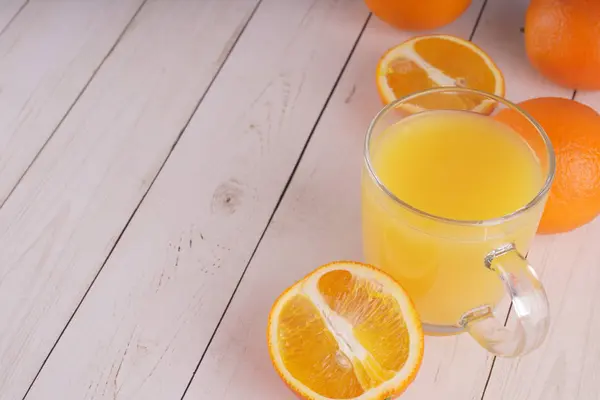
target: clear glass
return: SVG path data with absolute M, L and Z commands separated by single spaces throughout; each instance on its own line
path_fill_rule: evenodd
M 538 347 L 546 336 L 549 323 L 548 303 L 544 289 L 525 257 L 535 234 L 555 172 L 555 156 L 550 142 L 544 131 L 529 115 L 505 99 L 486 93 L 464 88 L 435 88 L 408 96 L 386 106 L 372 121 L 366 136 L 362 188 L 363 240 L 366 261 L 389 273 L 401 283 L 413 300 L 428 334 L 453 334 L 467 331 L 484 347 L 494 354 L 505 356 L 521 355 Z M 416 113 L 445 110 L 460 110 L 467 107 L 472 111 L 473 104 L 482 104 L 480 114 L 493 116 L 505 108 L 513 109 L 517 124 L 527 125 L 533 133 L 523 137 L 535 152 L 544 175 L 536 195 L 523 207 L 507 215 L 492 219 L 477 221 L 453 220 L 440 215 L 433 215 L 413 207 L 392 193 L 382 182 L 373 166 L 373 143 L 391 126 Z M 510 295 L 519 323 L 515 331 L 504 327 L 504 321 L 494 318 L 493 310 L 506 292 Z M 493 163 L 499 161 L 491 157 Z

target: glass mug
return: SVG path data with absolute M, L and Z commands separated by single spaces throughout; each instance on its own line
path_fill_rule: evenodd
M 548 301 L 543 287 L 525 257 L 535 234 L 555 172 L 555 158 L 553 149 L 545 132 L 529 115 L 505 99 L 476 90 L 446 87 L 432 89 L 410 95 L 386 106 L 378 114 L 371 123 L 366 136 L 362 182 L 362 210 L 364 255 L 367 262 L 387 272 L 400 282 L 414 302 L 427 334 L 438 335 L 453 334 L 467 331 L 485 348 L 492 353 L 503 356 L 523 355 L 539 346 L 546 336 L 549 325 Z M 375 143 L 389 127 L 414 114 L 416 105 L 423 112 L 446 110 L 461 110 L 477 103 L 486 104 L 487 112 L 493 107 L 492 116 L 504 109 L 511 109 L 513 121 L 530 129 L 529 134 L 522 136 L 536 155 L 543 174 L 539 187 L 525 206 L 507 215 L 487 220 L 476 221 L 454 220 L 422 211 L 406 203 L 383 184 L 373 163 Z M 507 291 L 510 296 L 518 321 L 516 329 L 505 328 L 503 321 L 494 317 L 493 310 Z M 490 162 L 501 162 L 490 148 Z

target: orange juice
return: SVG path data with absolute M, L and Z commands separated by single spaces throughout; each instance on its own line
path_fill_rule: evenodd
M 514 243 L 522 254 L 526 254 L 535 231 L 544 204 L 516 219 L 502 218 L 526 206 L 544 185 L 544 174 L 535 153 L 520 135 L 491 117 L 464 111 L 430 111 L 410 116 L 388 127 L 371 142 L 369 152 L 373 172 L 379 180 L 379 185 L 369 173 L 364 173 L 362 182 L 364 249 L 366 260 L 392 275 L 407 291 L 415 303 L 424 323 L 431 326 L 457 326 L 463 313 L 481 306 L 497 304 L 504 292 L 501 281 L 496 274 L 485 267 L 483 260 L 490 251 L 503 244 Z M 482 221 L 466 225 L 465 221 Z

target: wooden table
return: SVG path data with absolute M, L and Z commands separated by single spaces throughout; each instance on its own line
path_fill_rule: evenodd
M 294 398 L 274 373 L 267 354 L 265 331 L 268 310 L 279 292 L 313 268 L 336 259 L 360 259 L 359 184 L 363 140 L 367 124 L 380 107 L 374 82 L 375 63 L 385 50 L 415 34 L 392 29 L 371 16 L 361 0 L 0 0 L 0 379 L 0 400 L 168 399 L 275 400 Z M 499 400 L 600 400 L 600 312 L 600 219 L 572 233 L 537 238 L 530 256 L 547 289 L 553 317 L 550 336 L 541 349 L 522 359 L 494 359 L 467 336 L 426 339 L 426 357 L 419 376 L 402 399 Z M 525 57 L 521 30 L 526 4 L 524 0 L 477 0 L 456 23 L 439 30 L 471 39 L 493 57 L 507 78 L 507 98 L 517 101 L 536 96 L 574 96 L 574 92 L 550 84 L 531 68 Z M 600 109 L 600 94 L 576 93 L 576 99 Z

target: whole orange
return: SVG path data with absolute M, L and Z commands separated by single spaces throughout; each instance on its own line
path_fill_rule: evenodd
M 532 0 L 527 10 L 525 26 L 525 44 L 528 57 L 533 66 L 549 79 L 555 83 L 569 88 L 587 90 L 600 90 L 600 0 Z
M 410 30 L 426 30 L 438 28 L 455 20 L 467 9 L 472 0 L 365 0 L 365 2 L 372 12 L 378 17 L 396 28 Z
M 539 233 L 557 233 L 569 231 L 590 222 L 600 213 L 600 115 L 592 108 L 570 99 L 549 97 L 527 100 L 518 105 L 532 116 L 545 130 L 554 148 L 556 156 L 556 173 L 538 230 Z M 532 126 L 524 123 L 524 119 L 515 117 L 515 111 L 507 109 L 497 114 L 496 118 L 506 123 L 526 138 L 534 134 Z

